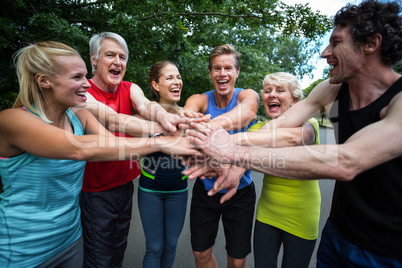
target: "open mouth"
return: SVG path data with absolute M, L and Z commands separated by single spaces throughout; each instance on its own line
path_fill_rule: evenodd
M 330 65 L 330 70 L 332 70 L 336 68 L 337 67 L 337 63 L 328 63 L 329 67 Z
M 280 109 L 281 105 L 278 103 L 268 103 L 268 105 L 269 109 L 275 111 Z
M 221 87 L 226 87 L 228 84 L 229 80 L 218 80 L 218 85 Z
M 330 66 L 329 70 L 329 73 L 331 77 L 334 76 L 335 73 L 334 73 L 336 69 L 337 65 L 338 64 L 333 63 L 328 65 Z
M 88 92 L 77 92 L 75 93 L 80 99 L 85 100 L 87 99 L 86 94 Z
M 175 96 L 179 96 L 180 94 L 180 89 L 173 89 L 169 91 Z
M 118 75 L 122 72 L 119 70 L 110 70 L 109 72 L 113 75 Z

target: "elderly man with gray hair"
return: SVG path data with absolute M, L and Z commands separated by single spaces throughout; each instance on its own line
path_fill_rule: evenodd
M 175 132 L 179 123 L 184 120 L 179 116 L 167 113 L 158 103 L 149 101 L 144 95 L 140 87 L 133 83 L 122 80 L 126 71 L 126 66 L 129 54 L 126 42 L 119 34 L 107 32 L 94 35 L 90 41 L 90 53 L 93 77 L 88 80 L 91 86 L 88 90 L 87 99 L 87 109 L 93 113 L 110 131 L 114 131 L 116 136 L 140 136 L 152 134 L 159 132 Z M 82 190 L 80 198 L 84 243 L 84 267 L 121 267 L 126 247 L 131 218 L 133 191 L 133 181 L 141 172 L 137 159 L 133 161 L 120 161 L 90 162 L 86 164 Z M 147 121 L 132 116 L 134 109 Z

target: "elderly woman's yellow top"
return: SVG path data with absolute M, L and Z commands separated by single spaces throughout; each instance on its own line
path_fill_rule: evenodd
M 318 237 L 321 198 L 318 180 L 296 180 L 277 177 L 265 174 L 263 181 L 261 196 L 258 203 L 256 215 L 256 219 L 263 223 L 271 225 L 289 233 L 304 239 L 313 240 Z M 317 120 L 313 118 L 307 121 L 313 126 L 315 133 L 315 142 L 312 144 L 319 144 L 319 126 Z M 257 123 L 250 128 L 249 131 L 256 131 L 269 121 Z M 275 161 L 271 161 L 271 164 L 276 165 L 287 164 L 281 162 L 279 158 Z

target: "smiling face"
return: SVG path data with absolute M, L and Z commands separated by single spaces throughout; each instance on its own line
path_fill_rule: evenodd
M 158 78 L 158 82 L 152 80 L 152 85 L 155 90 L 159 93 L 159 103 L 170 104 L 174 105 L 176 102 L 180 101 L 180 97 L 183 84 L 180 73 L 175 65 L 169 64 L 160 70 L 160 77 Z
M 322 53 L 321 57 L 326 59 L 328 64 L 334 67 L 330 71 L 330 75 L 331 77 L 329 81 L 330 83 L 335 84 L 344 82 L 348 82 L 364 65 L 364 61 L 363 54 L 360 48 L 356 47 L 356 45 L 353 40 L 353 38 L 347 26 L 342 26 L 338 25 L 334 30 L 331 36 L 330 43 L 325 49 Z
M 265 86 L 261 94 L 262 99 L 264 106 L 265 111 L 268 116 L 273 119 L 278 117 L 297 101 L 292 95 L 288 85 L 279 86 L 275 85 L 269 85 L 271 84 Z
M 236 60 L 234 54 L 225 54 L 214 57 L 212 60 L 211 68 L 209 71 L 209 75 L 211 79 L 217 94 L 222 95 L 228 95 L 235 91 L 234 90 L 235 83 L 240 71 L 236 69 Z
M 121 82 L 125 74 L 127 61 L 127 56 L 125 51 L 123 47 L 116 41 L 113 39 L 107 38 L 102 41 L 98 60 L 93 59 L 95 58 L 91 54 L 91 63 L 95 66 L 96 70 L 93 79 L 94 83 L 103 90 L 109 92 L 115 92 L 118 86 Z
M 86 106 L 86 98 L 85 94 L 90 86 L 86 78 L 87 72 L 86 65 L 80 56 L 61 56 L 56 59 L 61 63 L 61 67 L 55 77 L 47 78 L 46 83 L 40 85 L 45 89 L 46 93 L 46 100 L 53 103 L 57 103 L 67 108 L 77 106 L 82 107 Z

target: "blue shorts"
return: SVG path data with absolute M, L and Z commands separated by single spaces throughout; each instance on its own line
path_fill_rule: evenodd
M 321 240 L 317 254 L 317 268 L 336 268 L 369 267 L 373 267 L 402 268 L 402 262 L 388 257 L 381 256 L 360 248 L 343 237 L 332 222 L 328 219 L 321 236 Z

